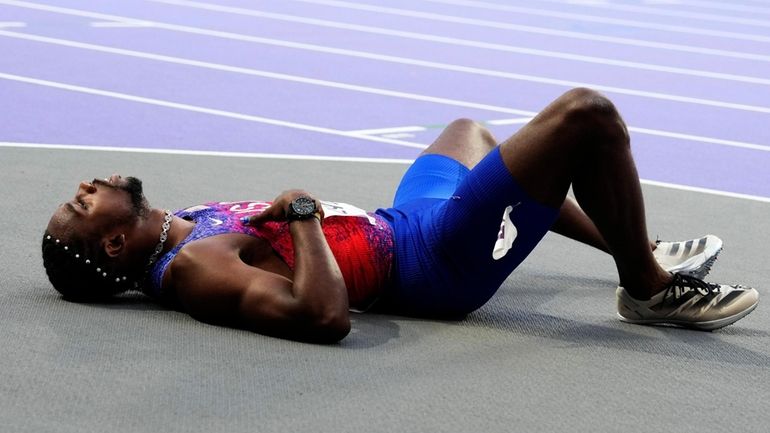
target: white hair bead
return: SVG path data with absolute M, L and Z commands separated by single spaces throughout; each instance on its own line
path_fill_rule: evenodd
M 97 267 L 96 270 L 96 272 L 101 272 L 101 268 L 99 267 Z
M 86 264 L 90 264 L 90 259 L 86 259 L 85 262 Z
M 79 254 L 75 254 L 75 256 L 74 256 L 76 259 L 80 257 Z
M 103 275 L 101 276 L 106 277 L 107 275 L 107 273 L 105 272 L 101 274 Z
M 115 279 L 115 282 L 120 282 L 121 281 L 119 277 Z
M 59 244 L 60 242 L 59 238 L 58 240 L 57 238 L 55 241 L 56 244 Z
M 51 235 L 47 235 L 46 238 L 48 240 L 52 239 L 51 238 Z
M 68 246 L 65 245 L 64 248 L 65 252 L 66 251 L 68 250 Z

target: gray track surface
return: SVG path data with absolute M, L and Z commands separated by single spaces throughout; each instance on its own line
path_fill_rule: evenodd
M 62 301 L 46 281 L 39 254 L 40 235 L 55 205 L 73 193 L 83 176 L 105 176 L 115 171 L 143 177 L 147 194 L 153 205 L 176 208 L 211 200 L 270 199 L 287 187 L 306 187 L 323 198 L 374 208 L 388 203 L 393 187 L 405 169 L 404 165 L 168 156 L 70 151 L 0 149 L 1 227 L 4 241 L 0 254 L 3 271 L 0 277 L 0 431 L 7 432 L 395 432 L 530 432 L 534 431 L 649 432 L 768 431 L 770 391 L 770 315 L 766 306 L 770 281 L 767 256 L 770 204 L 645 186 L 651 236 L 684 239 L 711 232 L 722 236 L 727 245 L 711 279 L 755 285 L 766 299 L 750 316 L 730 327 L 711 333 L 624 324 L 616 319 L 614 305 L 615 273 L 610 257 L 552 234 L 510 278 L 488 305 L 461 322 L 440 322 L 371 314 L 354 316 L 353 333 L 339 345 L 319 346 L 290 342 L 241 331 L 202 324 L 181 313 L 163 310 L 139 296 L 108 305 L 83 305 Z

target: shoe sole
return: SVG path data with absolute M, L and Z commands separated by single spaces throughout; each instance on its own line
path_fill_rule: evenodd
M 752 306 L 732 316 L 710 321 L 696 322 L 682 320 L 660 319 L 630 319 L 623 316 L 619 313 L 617 314 L 621 321 L 634 324 L 658 326 L 671 325 L 683 328 L 687 328 L 699 330 L 710 331 L 724 327 L 736 322 L 749 314 L 758 306 L 758 299 Z
M 716 250 L 709 251 L 707 250 L 696 256 L 692 257 L 686 261 L 676 266 L 670 268 L 666 268 L 667 271 L 673 273 L 678 273 L 702 279 L 710 273 L 711 268 L 716 261 L 723 248 L 722 242 L 720 241 Z M 702 261 L 702 263 L 693 269 L 692 266 Z

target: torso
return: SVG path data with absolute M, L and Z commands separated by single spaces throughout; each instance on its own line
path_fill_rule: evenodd
M 149 295 L 168 299 L 174 297 L 173 272 L 168 272 L 174 259 L 181 249 L 201 251 L 216 251 L 222 248 L 236 253 L 244 263 L 291 279 L 293 275 L 294 259 L 293 245 L 287 223 L 266 223 L 257 228 L 245 225 L 241 222 L 240 217 L 256 215 L 269 206 L 269 202 L 246 201 L 209 203 L 175 212 L 178 217 L 195 222 L 192 232 L 173 249 L 161 257 L 152 269 L 147 290 Z M 376 300 L 389 283 L 393 244 L 391 227 L 379 217 L 348 205 L 324 202 L 325 219 L 323 225 L 324 234 L 342 272 L 348 291 L 351 308 L 364 309 Z

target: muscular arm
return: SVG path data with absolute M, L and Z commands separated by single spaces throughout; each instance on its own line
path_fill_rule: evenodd
M 348 294 L 342 274 L 323 234 L 320 223 L 315 217 L 308 220 L 291 222 L 289 226 L 295 250 L 295 267 L 291 292 L 296 304 L 296 314 L 315 328 L 312 334 L 320 334 L 323 340 L 338 340 L 344 337 L 350 330 Z M 252 311 L 259 311 L 259 305 L 252 305 L 253 300 L 246 297 L 241 307 L 247 315 Z
M 339 341 L 350 332 L 347 292 L 342 274 L 323 234 L 320 222 L 314 218 L 302 221 L 296 221 L 289 224 L 295 252 L 295 268 L 292 280 L 243 263 L 236 247 L 226 241 L 191 244 L 178 255 L 172 266 L 173 278 L 179 299 L 188 313 L 202 321 L 248 329 L 262 334 L 310 342 L 327 343 Z

